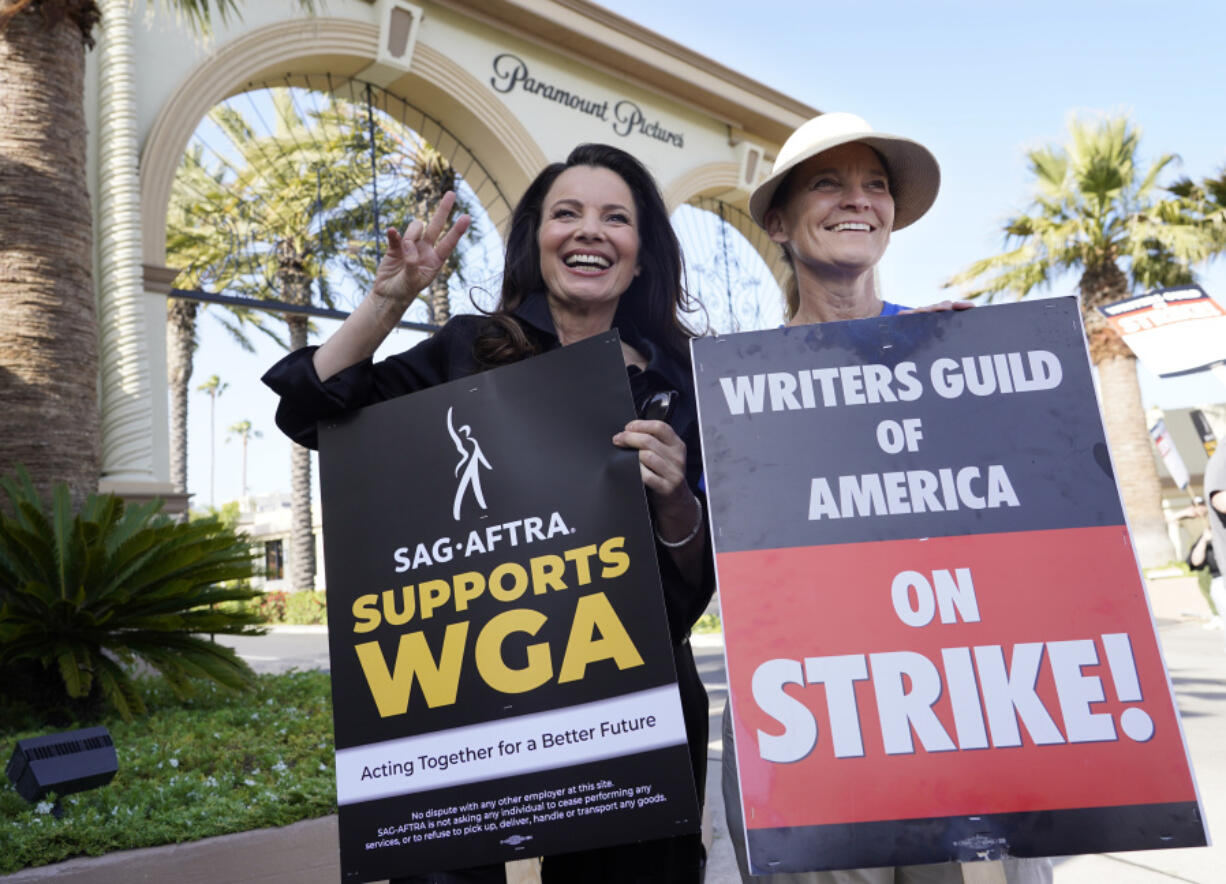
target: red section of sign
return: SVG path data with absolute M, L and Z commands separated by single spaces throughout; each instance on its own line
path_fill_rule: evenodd
M 717 556 L 742 790 L 750 829 L 1197 800 L 1150 616 L 1125 527 L 1119 526 L 730 553 Z M 789 684 L 782 692 L 801 701 L 817 722 L 817 741 L 807 755 L 789 763 L 764 762 L 759 753 L 758 730 L 778 737 L 786 728 L 762 709 L 753 690 L 753 675 L 765 661 L 822 658 L 837 655 L 864 655 L 868 679 L 853 682 L 863 755 L 835 757 L 825 684 Z M 908 625 L 896 610 L 891 588 L 900 572 L 914 571 L 934 586 L 939 571 L 958 579 L 959 569 L 969 569 L 979 620 L 967 623 L 950 604 L 954 622 L 943 622 L 938 608 L 927 625 Z M 926 721 L 922 709 L 909 719 L 896 701 L 885 712 L 896 755 L 887 752 L 878 692 L 896 697 L 918 688 L 910 674 L 876 685 L 873 678 L 902 658 L 924 670 L 928 660 L 942 687 Z M 1039 657 L 1037 681 L 1028 702 L 1029 685 L 1013 685 L 1023 715 L 996 689 L 996 717 L 984 711 L 983 686 L 994 678 L 980 666 L 978 652 L 1020 672 L 1026 649 L 1014 656 L 1018 644 Z M 1128 634 L 1141 697 L 1133 700 L 1126 669 L 1114 671 L 1107 656 L 1120 642 L 1102 636 Z M 941 650 L 961 648 L 952 654 L 974 660 L 978 690 L 957 689 Z M 924 616 L 920 590 L 911 588 L 902 602 L 904 615 L 917 623 Z M 900 720 L 915 749 L 908 754 L 897 753 Z M 986 748 L 962 748 L 975 742 L 975 716 L 981 717 Z M 1008 718 L 1016 722 L 1021 745 L 1009 746 Z M 1087 639 L 1098 663 L 1068 663 L 1087 652 Z M 1054 726 L 1043 736 L 1038 702 Z M 955 720 L 954 695 L 959 695 L 961 730 Z M 918 656 L 873 657 L 893 652 L 912 652 Z M 1070 733 L 1094 742 L 1069 742 Z M 1063 673 L 1059 690 L 1053 666 Z

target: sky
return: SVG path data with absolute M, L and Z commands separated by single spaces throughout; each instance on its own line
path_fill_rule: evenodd
M 814 0 L 761 0 L 755 3 L 708 0 L 700 6 L 645 0 L 620 0 L 606 4 L 619 14 L 819 110 L 856 112 L 877 129 L 917 140 L 934 152 L 942 167 L 942 191 L 930 213 L 894 237 L 880 268 L 887 299 L 916 306 L 949 297 L 940 284 L 971 262 L 1003 250 L 1002 221 L 1027 208 L 1030 185 L 1025 150 L 1063 141 L 1071 113 L 1127 113 L 1142 131 L 1141 156 L 1147 163 L 1169 152 L 1181 158 L 1167 179 L 1213 175 L 1226 168 L 1226 80 L 1220 65 L 1220 39 L 1226 31 L 1226 4 L 1218 0 L 1187 0 L 1159 8 L 1136 0 L 1003 3 L 963 0 L 831 4 Z M 225 429 L 247 419 L 264 435 L 250 442 L 247 486 L 255 494 L 289 490 L 288 444 L 273 424 L 275 399 L 258 378 L 281 355 L 270 345 L 248 355 L 231 344 L 218 322 L 204 315 L 190 398 L 189 486 L 197 506 L 210 503 L 209 399 L 194 388 L 215 373 L 230 386 L 216 402 L 216 501 L 225 502 L 241 494 L 241 443 Z M 1141 369 L 1145 404 L 1170 408 L 1226 401 L 1226 387 L 1209 375 L 1160 381 Z M 1201 284 L 1214 298 L 1226 303 L 1226 257 L 1200 269 Z M 417 338 L 399 332 L 380 349 L 382 355 L 404 349 Z M 1073 294 L 1077 279 L 1067 277 L 1045 294 Z M 320 320 L 320 333 L 327 336 L 336 324 Z

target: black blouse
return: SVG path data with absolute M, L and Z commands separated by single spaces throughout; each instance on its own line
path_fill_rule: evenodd
M 369 357 L 321 382 L 313 364 L 314 347 L 305 347 L 282 358 L 262 378 L 280 397 L 275 422 L 295 443 L 317 448 L 317 423 L 349 411 L 487 370 L 475 357 L 473 343 L 492 320 L 482 315 L 463 315 L 452 318 L 440 331 L 410 349 L 375 364 Z M 678 395 L 669 423 L 687 446 L 686 480 L 697 495 L 702 471 L 695 398 L 688 361 L 678 360 L 644 336 L 619 313 L 613 322 L 623 340 L 647 358 L 647 368 L 627 367 L 634 402 L 638 403 L 656 392 L 675 391 Z M 714 584 L 708 537 L 707 560 L 700 588 L 691 586 L 678 573 L 667 549 L 657 547 L 673 643 L 682 642 L 711 599 Z M 541 353 L 561 346 L 544 294 L 533 294 L 512 313 Z

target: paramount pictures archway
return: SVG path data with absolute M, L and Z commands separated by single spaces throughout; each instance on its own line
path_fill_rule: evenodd
M 201 42 L 162 13 L 120 0 L 103 0 L 99 47 L 88 58 L 86 109 L 90 124 L 90 187 L 94 200 L 101 349 L 102 489 L 133 497 L 175 498 L 169 479 L 164 298 L 177 272 L 165 266 L 166 211 L 175 172 L 191 134 L 212 106 L 256 83 L 317 74 L 366 81 L 402 98 L 452 132 L 497 186 L 478 196 L 496 224 L 543 164 L 562 158 L 581 141 L 603 141 L 623 147 L 642 159 L 660 182 L 670 209 L 688 203 L 742 210 L 785 136 L 816 111 L 584 0 L 331 0 L 318 16 L 306 17 L 290 3 L 244 3 L 242 20 L 220 25 L 210 39 Z M 774 250 L 756 246 L 777 280 L 786 274 Z M 726 215 L 736 227 L 744 218 L 734 210 Z

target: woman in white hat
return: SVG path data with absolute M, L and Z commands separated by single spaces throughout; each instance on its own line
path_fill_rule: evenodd
M 930 151 L 913 140 L 876 132 L 865 120 L 851 113 L 826 113 L 805 123 L 790 136 L 780 151 L 770 177 L 755 189 L 749 201 L 752 218 L 781 246 L 794 274 L 786 295 L 789 325 L 893 315 L 905 309 L 880 298 L 875 268 L 886 249 L 892 231 L 902 229 L 919 219 L 934 203 L 940 184 L 940 167 Z M 922 310 L 970 307 L 971 303 L 945 301 Z
M 891 233 L 915 222 L 932 206 L 940 185 L 940 169 L 931 152 L 913 140 L 874 131 L 866 121 L 851 113 L 826 113 L 805 123 L 790 136 L 779 152 L 771 176 L 756 188 L 749 199 L 751 216 L 781 247 L 794 275 L 786 293 L 786 313 L 789 326 L 892 315 L 910 310 L 881 298 L 876 268 L 887 247 Z M 723 790 L 728 824 L 743 881 L 791 884 L 962 884 L 961 866 L 955 863 L 757 876 L 748 875 L 740 807 L 731 716 L 725 712 L 723 730 Z M 1046 859 L 1007 859 L 1004 867 L 1009 884 L 1044 884 L 1051 881 L 1051 863 Z M 917 309 L 927 311 L 972 307 L 968 301 L 945 301 Z

